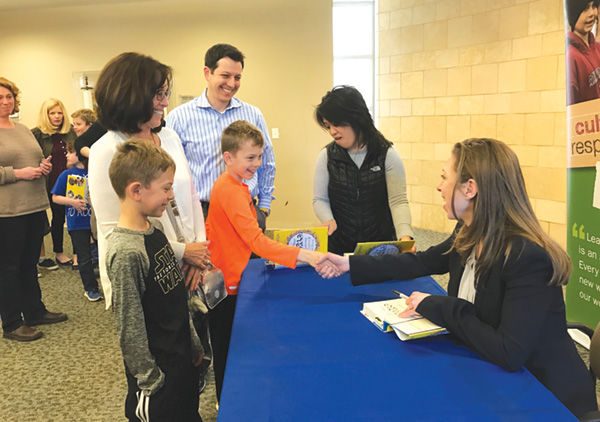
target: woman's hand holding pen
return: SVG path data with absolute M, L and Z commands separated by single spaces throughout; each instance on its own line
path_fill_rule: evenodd
M 400 316 L 398 317 L 405 318 L 413 316 L 420 315 L 416 310 L 418 306 L 425 297 L 430 296 L 430 294 L 414 291 L 410 296 L 406 297 L 406 301 L 407 309 L 398 315 Z

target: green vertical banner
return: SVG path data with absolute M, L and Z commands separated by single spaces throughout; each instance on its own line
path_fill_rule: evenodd
M 566 299 L 567 319 L 571 322 L 579 322 L 593 328 L 600 322 L 600 65 L 600 44 L 596 42 L 595 34 L 598 21 L 598 10 L 590 0 L 565 0 L 566 69 L 567 125 L 567 251 L 573 263 L 573 270 L 567 289 Z

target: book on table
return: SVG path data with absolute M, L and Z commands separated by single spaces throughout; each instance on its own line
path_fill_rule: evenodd
M 364 316 L 383 332 L 395 332 L 398 337 L 404 341 L 447 333 L 446 329 L 435 324 L 420 315 L 404 318 L 399 316 L 403 311 L 407 309 L 406 300 L 402 298 L 388 300 L 364 303 L 361 312 Z
M 272 235 L 272 239 L 280 243 L 288 245 L 321 252 L 323 253 L 327 252 L 327 244 L 328 238 L 327 231 L 327 227 L 323 226 L 304 228 L 292 229 L 281 229 L 273 230 Z M 271 261 L 266 261 L 267 267 L 272 269 L 277 268 L 286 268 Z M 298 266 L 309 265 L 304 263 L 298 263 Z
M 318 227 L 292 229 L 281 229 L 273 231 L 273 240 L 290 246 L 294 246 L 306 249 L 319 251 L 324 253 L 327 252 L 327 244 L 328 238 L 326 226 L 320 226 Z
M 397 255 L 409 250 L 414 246 L 415 242 L 414 240 L 399 240 L 395 241 L 388 241 L 366 242 L 358 242 L 352 254 L 357 255 L 369 255 L 373 256 L 384 255 Z

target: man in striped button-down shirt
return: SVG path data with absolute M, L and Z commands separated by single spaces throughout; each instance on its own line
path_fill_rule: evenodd
M 275 160 L 272 147 L 264 117 L 259 109 L 234 97 L 239 88 L 244 64 L 244 55 L 236 47 L 226 44 L 216 44 L 206 52 L 205 59 L 204 75 L 207 82 L 207 88 L 202 95 L 189 102 L 174 109 L 167 117 L 167 126 L 176 131 L 180 138 L 189 163 L 199 197 L 202 202 L 206 219 L 209 200 L 213 184 L 225 168 L 221 151 L 221 135 L 223 130 L 236 120 L 246 120 L 259 128 L 265 139 L 262 165 L 252 179 L 247 182 L 251 196 L 257 200 L 257 218 L 263 230 L 266 218 L 270 212 L 275 173 Z

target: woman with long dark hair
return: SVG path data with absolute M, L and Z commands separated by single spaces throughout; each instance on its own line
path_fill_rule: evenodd
M 493 139 L 477 138 L 457 143 L 442 171 L 442 179 L 437 188 L 441 194 L 448 219 L 459 220 L 456 229 L 447 240 L 423 252 L 381 257 L 359 256 L 345 257 L 329 254 L 324 258 L 337 265 L 337 271 L 326 267 L 319 271 L 323 276 L 330 277 L 349 270 L 353 284 L 358 285 L 395 279 L 402 280 L 433 274 L 449 273 L 448 296 L 437 296 L 414 291 L 407 300 L 408 309 L 402 316 L 410 316 L 417 313 L 444 327 L 481 357 L 509 371 L 516 371 L 524 366 L 577 416 L 597 408 L 593 381 L 567 332 L 562 286 L 568 283 L 571 270 L 571 262 L 566 252 L 543 231 L 533 211 L 516 154 L 502 142 Z
M 404 168 L 401 158 L 390 142 L 376 129 L 364 99 L 358 90 L 350 86 L 337 86 L 327 93 L 317 107 L 315 115 L 318 123 L 333 139 L 319 154 L 315 170 L 313 208 L 320 221 L 329 228 L 328 250 L 337 253 L 352 252 L 358 242 L 413 239 L 414 235 L 411 226 L 411 217 L 407 199 Z

